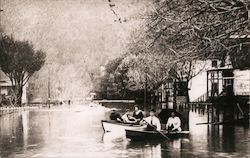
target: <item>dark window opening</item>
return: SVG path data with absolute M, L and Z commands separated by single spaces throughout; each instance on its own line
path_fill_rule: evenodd
M 212 66 L 213 68 L 217 68 L 218 66 L 217 60 L 213 60 L 212 62 Z

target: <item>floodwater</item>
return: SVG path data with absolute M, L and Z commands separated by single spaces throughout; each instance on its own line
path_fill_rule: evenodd
M 250 129 L 239 126 L 218 126 L 196 125 L 196 123 L 207 121 L 206 115 L 202 115 L 197 112 L 187 111 L 186 114 L 189 124 L 185 126 L 190 129 L 190 137 L 168 141 L 136 142 L 131 142 L 126 139 L 124 135 L 115 134 L 110 132 L 106 133 L 103 132 L 100 121 L 103 119 L 107 119 L 110 109 L 102 107 L 76 106 L 71 108 L 65 107 L 66 108 L 40 109 L 31 111 L 27 111 L 5 115 L 0 117 L 0 158 L 6 158 L 10 157 L 19 158 L 61 158 L 59 157 L 68 158 L 119 158 L 163 158 L 167 157 L 182 158 L 191 158 L 195 157 L 208 158 L 212 157 L 217 158 L 223 157 L 230 158 L 250 157 Z

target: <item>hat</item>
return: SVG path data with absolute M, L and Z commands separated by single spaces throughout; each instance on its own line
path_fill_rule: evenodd
M 116 108 L 112 108 L 111 111 L 117 111 L 117 109 Z
M 148 112 L 157 112 L 153 109 L 152 109 Z

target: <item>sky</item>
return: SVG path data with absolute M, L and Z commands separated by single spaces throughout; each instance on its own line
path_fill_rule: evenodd
M 146 11 L 147 5 L 145 0 L 114 0 L 110 3 L 106 0 L 0 0 L 0 6 L 4 11 L 0 13 L 0 25 L 6 34 L 11 35 L 20 40 L 29 40 L 34 44 L 34 48 L 43 50 L 47 55 L 46 65 L 32 77 L 30 84 L 33 99 L 45 99 L 47 92 L 48 74 L 50 74 L 50 79 L 52 83 L 51 92 L 55 99 L 80 98 L 88 93 L 91 88 L 91 82 L 87 72 L 96 71 L 110 59 L 117 57 L 127 51 L 127 45 L 130 39 L 130 35 L 132 31 L 140 27 L 141 21 L 136 17 Z M 115 6 L 111 8 L 114 9 L 118 17 L 113 13 L 109 6 L 112 2 Z M 121 18 L 122 23 L 118 22 L 118 18 Z

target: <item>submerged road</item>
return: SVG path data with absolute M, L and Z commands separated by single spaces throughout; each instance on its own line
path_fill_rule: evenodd
M 27 158 L 31 157 L 40 158 L 90 158 L 94 157 L 101 158 L 119 158 L 123 157 L 128 158 L 142 158 L 140 157 L 155 158 L 173 157 L 178 158 L 190 158 L 197 157 L 208 158 L 212 157 L 216 158 L 225 157 L 229 158 L 250 157 L 250 129 L 238 126 L 218 126 L 196 125 L 199 122 L 206 122 L 206 115 L 202 115 L 191 111 L 184 112 L 188 123 L 185 127 L 190 129 L 190 137 L 174 140 L 161 142 L 157 141 L 147 142 L 130 142 L 122 135 L 115 133 L 103 133 L 100 121 L 103 119 L 107 119 L 110 112 L 107 108 L 96 106 L 91 107 L 87 105 L 79 106 L 72 105 L 71 108 L 66 107 L 62 108 L 46 109 L 36 109 L 5 115 L 0 117 L 0 157 L 5 158 Z

